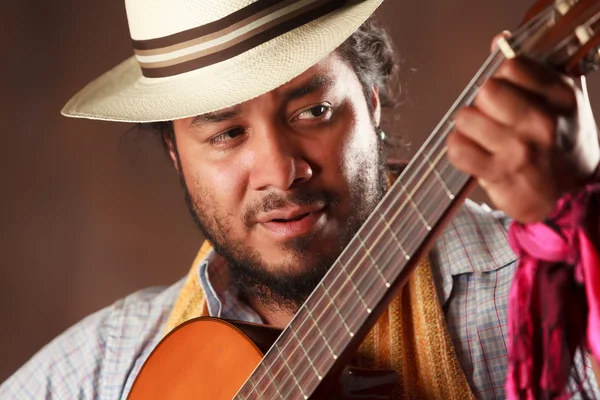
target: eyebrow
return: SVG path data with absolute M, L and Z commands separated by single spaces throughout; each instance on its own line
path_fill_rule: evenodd
M 329 85 L 334 81 L 325 75 L 315 75 L 306 85 L 295 88 L 288 89 L 283 92 L 282 97 L 287 101 L 294 100 L 315 92 Z M 195 116 L 190 123 L 191 126 L 198 125 L 205 123 L 220 123 L 238 117 L 241 113 L 241 108 L 239 105 L 226 110 L 211 112 Z
M 189 125 L 197 125 L 203 123 L 218 123 L 226 121 L 235 118 L 239 116 L 241 112 L 241 108 L 239 105 L 232 108 L 222 111 L 218 111 L 202 114 L 194 117 Z
M 282 97 L 287 101 L 295 100 L 304 96 L 315 92 L 333 83 L 333 80 L 329 77 L 320 74 L 315 76 L 305 85 L 300 87 L 288 89 L 283 92 Z

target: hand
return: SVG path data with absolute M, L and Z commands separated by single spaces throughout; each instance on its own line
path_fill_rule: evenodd
M 473 105 L 459 110 L 454 117 L 455 129 L 447 139 L 447 157 L 456 168 L 475 177 L 495 205 L 517 221 L 526 223 L 544 220 L 552 211 L 558 199 L 563 195 L 584 185 L 594 173 L 600 157 L 596 127 L 589 101 L 582 91 L 569 79 L 546 67 L 525 58 L 516 58 L 504 62 L 493 77 L 483 85 Z

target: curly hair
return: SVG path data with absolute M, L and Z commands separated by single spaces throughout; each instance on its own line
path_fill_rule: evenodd
M 386 115 L 385 111 L 396 108 L 400 103 L 400 86 L 398 76 L 400 62 L 391 38 L 384 28 L 378 23 L 375 17 L 371 17 L 364 23 L 336 50 L 353 69 L 362 87 L 370 112 L 374 111 L 371 99 L 372 88 L 377 87 L 385 122 L 394 122 L 390 115 Z M 160 135 L 163 144 L 168 151 L 168 141 L 175 144 L 173 125 L 171 121 L 144 123 L 136 125 L 139 129 Z M 403 139 L 393 132 L 384 138 L 384 147 L 388 158 L 397 156 L 396 152 L 405 145 Z

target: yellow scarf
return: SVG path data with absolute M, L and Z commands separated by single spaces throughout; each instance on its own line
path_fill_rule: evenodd
M 394 299 L 364 340 L 360 347 L 356 358 L 360 367 L 396 370 L 398 377 L 394 399 L 458 400 L 473 399 L 473 395 L 456 355 L 436 292 L 428 260 L 425 258 L 410 277 L 409 281 Z M 199 281 L 197 266 L 208 254 L 213 247 L 206 241 L 198 253 L 167 323 L 166 333 L 185 321 L 200 316 L 208 316 L 208 310 L 203 291 Z

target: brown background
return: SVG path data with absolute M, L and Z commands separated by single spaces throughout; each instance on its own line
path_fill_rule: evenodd
M 200 237 L 187 213 L 175 176 L 156 140 L 125 133 L 128 125 L 66 119 L 59 115 L 60 107 L 83 85 L 131 54 L 123 1 L 75 0 L 3 0 L 0 10 L 0 47 L 2 51 L 0 109 L 2 132 L 0 166 L 0 382 L 53 337 L 86 315 L 137 289 L 150 285 L 169 284 L 185 274 L 200 242 Z M 484 1 L 480 0 L 387 0 L 380 14 L 391 30 L 405 61 L 402 76 L 407 83 L 408 97 L 401 110 L 401 122 L 398 127 L 413 144 L 407 155 L 413 152 L 435 125 L 486 57 L 491 36 L 502 30 L 516 26 L 530 2 L 519 0 Z M 600 74 L 589 81 L 595 108 L 600 109 Z

